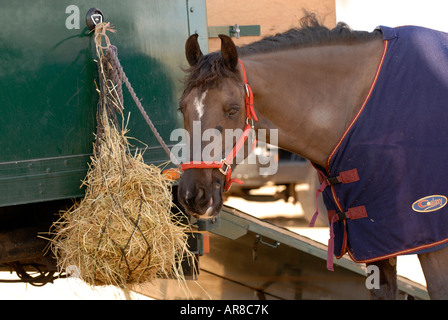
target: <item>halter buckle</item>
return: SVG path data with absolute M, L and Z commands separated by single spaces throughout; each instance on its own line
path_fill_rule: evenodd
M 249 84 L 247 83 L 245 84 L 244 85 L 245 91 L 247 96 L 249 97 L 250 96 L 249 89 Z
M 254 120 L 251 118 L 246 118 L 246 124 L 251 126 L 252 129 L 254 129 Z
M 229 169 L 231 166 L 227 163 L 226 159 L 223 159 L 221 160 L 222 164 L 221 168 L 219 168 L 219 170 L 223 175 L 227 175 L 227 173 Z M 225 166 L 225 170 L 224 168 Z

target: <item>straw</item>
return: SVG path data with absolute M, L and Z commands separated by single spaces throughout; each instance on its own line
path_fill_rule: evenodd
M 101 37 L 106 37 L 105 31 L 111 28 L 110 24 L 101 24 L 96 30 L 95 37 L 98 59 L 100 81 L 97 121 L 98 125 L 94 150 L 87 174 L 82 184 L 85 189 L 85 197 L 68 210 L 61 213 L 61 218 L 52 226 L 52 249 L 57 259 L 58 267 L 62 270 L 75 267 L 80 278 L 90 285 L 116 285 L 124 288 L 161 278 L 175 278 L 181 282 L 185 281 L 181 266 L 182 259 L 192 259 L 193 255 L 188 249 L 186 232 L 190 227 L 183 223 L 183 214 L 172 202 L 172 180 L 161 172 L 161 167 L 145 164 L 141 149 L 131 153 L 123 113 L 122 99 L 118 93 L 119 84 L 112 81 L 108 72 L 108 63 L 101 44 Z M 122 130 L 117 123 L 116 111 L 122 118 Z M 107 45 L 111 43 L 106 39 Z

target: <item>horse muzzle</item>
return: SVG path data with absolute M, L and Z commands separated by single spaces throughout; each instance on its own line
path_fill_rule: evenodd
M 179 183 L 178 196 L 179 202 L 184 208 L 187 214 L 201 219 L 212 218 L 218 215 L 222 208 L 223 202 L 222 194 L 223 190 L 224 181 L 213 179 L 208 183 L 201 182 L 193 178 L 198 173 L 195 171 L 207 171 L 205 170 L 198 170 L 193 169 L 186 172 L 185 171 Z

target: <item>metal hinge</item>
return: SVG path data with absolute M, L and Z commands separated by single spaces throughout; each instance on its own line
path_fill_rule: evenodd
M 219 34 L 222 34 L 236 37 L 237 39 L 243 36 L 260 36 L 260 29 L 261 31 L 260 25 L 245 25 L 241 26 L 237 24 L 233 26 L 210 26 L 207 28 L 208 32 L 208 37 L 213 38 L 218 37 Z

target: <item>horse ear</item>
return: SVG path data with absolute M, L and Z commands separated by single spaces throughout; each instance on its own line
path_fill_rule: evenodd
M 229 36 L 224 35 L 220 34 L 219 37 L 221 40 L 221 53 L 227 66 L 232 70 L 235 70 L 237 66 L 238 62 L 238 55 L 236 47 L 234 43 Z
M 187 40 L 185 46 L 185 50 L 186 58 L 191 67 L 197 64 L 199 60 L 202 56 L 203 55 L 200 49 L 199 42 L 198 44 L 197 37 L 198 39 L 198 34 L 192 34 Z

